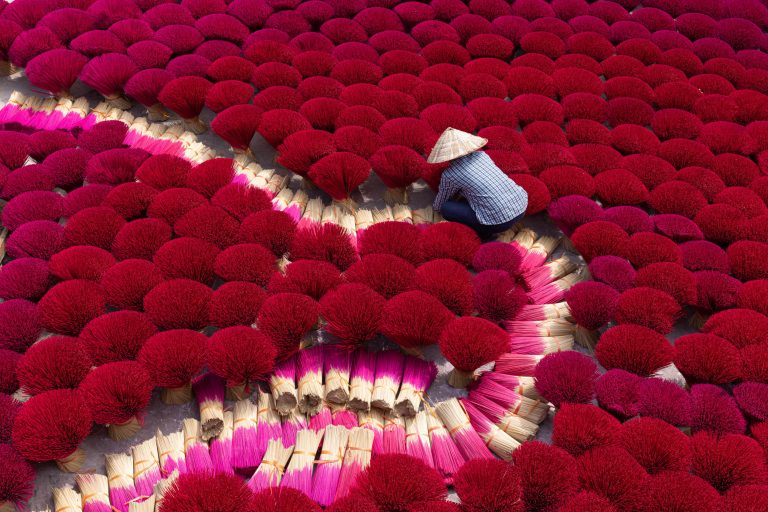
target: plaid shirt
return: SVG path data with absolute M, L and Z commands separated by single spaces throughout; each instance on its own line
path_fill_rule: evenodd
M 487 154 L 481 151 L 476 151 L 454 161 L 442 174 L 438 193 L 432 206 L 435 210 L 440 211 L 445 202 L 459 191 L 466 200 L 482 225 L 495 225 L 509 221 L 523 214 L 527 208 L 528 198 L 527 192 L 501 171 Z

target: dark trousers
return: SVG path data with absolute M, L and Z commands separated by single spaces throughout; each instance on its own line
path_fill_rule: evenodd
M 447 200 L 444 204 L 440 212 L 445 219 L 449 221 L 462 223 L 468 226 L 477 232 L 481 239 L 489 239 L 495 234 L 502 232 L 508 229 L 522 218 L 524 214 L 506 222 L 492 225 L 481 224 L 475 213 L 466 201 Z

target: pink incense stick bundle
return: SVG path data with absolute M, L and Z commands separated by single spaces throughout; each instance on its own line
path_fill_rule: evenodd
M 489 379 L 521 395 L 535 400 L 539 400 L 540 396 L 535 387 L 535 379 L 531 376 L 521 376 L 511 375 L 504 373 L 489 371 L 482 374 L 481 379 Z
M 349 399 L 350 374 L 351 366 L 351 355 L 348 351 L 332 346 L 327 346 L 325 352 L 324 366 L 325 380 L 325 400 L 333 404 L 345 405 Z
M 405 426 L 401 418 L 393 414 L 384 414 L 384 424 L 382 442 L 382 447 L 383 453 L 394 454 L 406 454 L 406 435 Z
M 494 458 L 483 440 L 475 430 L 465 410 L 456 398 L 452 398 L 438 404 L 435 409 L 437 414 L 458 448 L 461 452 L 465 460 L 471 460 L 477 458 Z
M 375 408 L 368 411 L 358 411 L 358 422 L 359 426 L 372 431 L 374 435 L 372 449 L 374 455 L 383 453 L 383 438 L 384 420 L 383 413 Z
M 133 475 L 134 485 L 137 491 L 140 496 L 148 496 L 152 494 L 155 485 L 161 478 L 161 474 L 159 464 L 159 457 L 156 442 L 154 438 L 149 439 L 132 447 L 133 465 Z
M 255 470 L 258 466 L 261 460 L 263 453 L 258 453 L 256 449 L 257 444 L 258 412 L 258 407 L 249 398 L 236 402 L 233 410 L 234 416 L 234 420 L 232 446 L 232 464 L 233 468 L 246 472 Z
M 281 482 L 281 487 L 289 487 L 300 491 L 310 496 L 312 489 L 312 477 L 316 456 L 323 438 L 325 430 L 319 431 L 308 429 L 298 431 L 296 438 L 296 442 L 293 454 Z
M 314 416 L 309 419 L 309 428 L 314 431 L 319 432 L 323 432 L 328 425 L 332 425 L 332 411 L 324 404 L 320 411 Z
M 187 471 L 191 473 L 201 473 L 213 470 L 213 465 L 207 444 L 203 441 L 201 423 L 197 419 L 191 418 L 183 419 L 183 427 L 185 458 Z
M 566 255 L 564 255 L 543 265 L 531 268 L 522 273 L 522 281 L 525 287 L 529 290 L 541 288 L 569 274 L 578 268 L 578 264 Z
M 571 322 L 565 319 L 551 319 L 553 320 L 533 321 L 521 321 L 517 320 L 504 322 L 504 325 L 507 331 L 513 336 L 530 337 L 538 336 L 543 337 L 566 336 L 573 335 L 575 331 L 575 325 Z
M 134 485 L 133 474 L 133 465 L 132 456 L 127 454 L 106 454 L 105 458 L 108 481 L 110 502 L 113 508 L 120 512 L 128 512 L 129 503 L 139 497 L 139 495 Z
M 474 407 L 489 419 L 504 432 L 517 441 L 522 442 L 533 439 L 537 433 L 539 428 L 538 425 L 512 413 L 503 407 L 484 396 L 476 393 L 470 393 L 468 400 Z
M 434 408 L 427 409 L 427 424 L 433 460 L 435 469 L 441 473 L 447 484 L 452 483 L 453 475 L 458 471 L 465 461 L 464 457 L 437 414 Z
M 324 391 L 322 379 L 323 365 L 323 345 L 317 345 L 300 351 L 297 356 L 298 406 L 300 411 L 310 416 L 317 414 L 322 406 Z
M 259 394 L 257 415 L 258 421 L 258 425 L 256 435 L 256 446 L 252 448 L 259 454 L 259 461 L 263 457 L 271 440 L 282 440 L 282 427 L 279 416 L 274 407 L 271 394 L 260 392 Z
M 280 415 L 286 415 L 295 409 L 298 403 L 297 393 L 295 380 L 296 374 L 296 362 L 294 356 L 282 362 L 277 364 L 269 381 L 271 391 L 277 410 Z
M 183 473 L 187 472 L 184 447 L 184 436 L 183 432 L 177 432 L 165 435 L 158 430 L 155 437 L 155 441 L 157 445 L 160 470 L 163 477 L 167 477 L 175 471 L 179 473 Z
M 257 492 L 269 488 L 278 487 L 294 448 L 293 444 L 287 447 L 284 446 L 281 439 L 270 439 L 266 452 L 262 461 L 254 474 L 248 482 L 248 486 L 252 491 Z
M 538 288 L 533 289 L 528 292 L 529 301 L 534 304 L 551 304 L 563 301 L 566 293 L 573 285 L 584 280 L 586 276 L 578 270 L 577 270 L 553 282 Z
M 567 319 L 571 319 L 571 313 L 569 307 L 566 302 L 559 302 L 554 304 L 534 304 L 524 305 L 519 311 L 515 318 L 518 321 L 539 321 L 562 318 Z
M 394 410 L 395 401 L 403 376 L 403 371 L 405 359 L 402 353 L 396 350 L 388 350 L 377 353 L 375 373 L 374 376 L 374 384 L 371 397 L 371 406 L 386 412 Z
M 491 452 L 504 460 L 511 461 L 513 451 L 520 446 L 520 443 L 504 432 L 466 400 L 464 398 L 461 403 L 468 415 L 472 426 Z
M 193 390 L 199 407 L 200 417 L 200 421 L 202 428 L 202 439 L 205 441 L 217 436 L 223 430 L 223 409 L 225 394 L 225 380 L 218 376 L 212 373 L 207 373 L 194 380 L 193 384 Z
M 358 476 L 370 465 L 372 454 L 373 432 L 364 428 L 356 427 L 350 430 L 348 443 L 344 457 L 335 498 L 337 500 L 348 495 L 354 486 Z
M 511 335 L 509 341 L 509 350 L 520 354 L 545 355 L 550 353 L 571 350 L 573 349 L 574 339 L 573 335 L 557 336 L 535 336 Z
M 282 435 L 281 437 L 285 446 L 293 445 L 296 441 L 296 436 L 298 431 L 308 428 L 308 422 L 305 416 L 295 409 L 290 414 L 280 417 L 282 422 Z
M 112 512 L 112 508 L 109 500 L 109 489 L 107 476 L 99 474 L 76 474 L 75 479 L 76 483 L 82 495 L 82 512 Z
M 517 232 L 509 244 L 519 255 L 522 261 L 531 249 L 536 241 L 537 236 L 535 232 L 528 228 L 524 228 Z
M 311 497 L 322 506 L 329 506 L 335 498 L 349 435 L 349 431 L 344 426 L 326 426 L 322 448 L 313 477 Z
M 355 355 L 354 362 L 352 368 L 350 382 L 350 396 L 348 406 L 355 410 L 369 410 L 374 383 L 374 377 L 376 358 L 374 353 L 363 350 L 359 350 Z
M 412 417 L 416 415 L 424 398 L 426 391 L 431 385 L 437 373 L 437 367 L 433 362 L 424 360 L 414 357 L 407 357 L 405 363 L 402 383 L 395 402 L 395 412 L 403 417 Z
M 514 392 L 502 385 L 489 379 L 481 379 L 471 393 L 480 394 L 495 402 L 514 414 L 534 423 L 539 424 L 547 417 L 549 410 L 547 403 L 527 398 Z
M 499 357 L 496 361 L 494 367 L 495 371 L 510 375 L 527 376 L 532 377 L 539 362 L 545 356 L 541 355 L 531 355 L 525 354 L 507 353 Z
M 223 429 L 219 436 L 213 439 L 210 444 L 210 453 L 214 469 L 218 473 L 233 473 L 232 456 L 232 443 L 234 423 L 234 415 L 232 411 L 224 411 L 224 424 Z
M 434 467 L 434 462 L 431 450 L 427 420 L 427 416 L 425 411 L 421 411 L 414 418 L 405 418 L 406 440 L 406 453 L 421 460 L 430 467 Z
M 538 238 L 535 242 L 523 257 L 519 268 L 520 272 L 525 272 L 535 268 L 539 268 L 560 243 L 561 239 L 545 235 Z
M 358 425 L 357 413 L 351 410 L 347 409 L 340 409 L 332 412 L 332 425 L 344 426 L 348 429 L 356 428 Z

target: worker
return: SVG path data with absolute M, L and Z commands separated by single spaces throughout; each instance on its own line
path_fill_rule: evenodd
M 465 224 L 475 230 L 482 240 L 488 240 L 494 235 L 508 229 L 524 216 L 528 201 L 527 193 L 503 172 L 481 148 L 488 144 L 486 139 L 450 127 L 445 130 L 436 143 L 428 158 L 428 162 L 433 164 L 447 162 L 451 162 L 441 177 L 438 193 L 433 204 L 434 210 L 439 211 L 446 220 Z

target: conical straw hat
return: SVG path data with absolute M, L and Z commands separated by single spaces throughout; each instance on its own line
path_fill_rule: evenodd
M 488 140 L 484 138 L 480 137 L 449 127 L 442 134 L 437 141 L 430 154 L 428 160 L 429 163 L 439 163 L 453 160 L 471 153 L 481 148 L 487 144 Z

